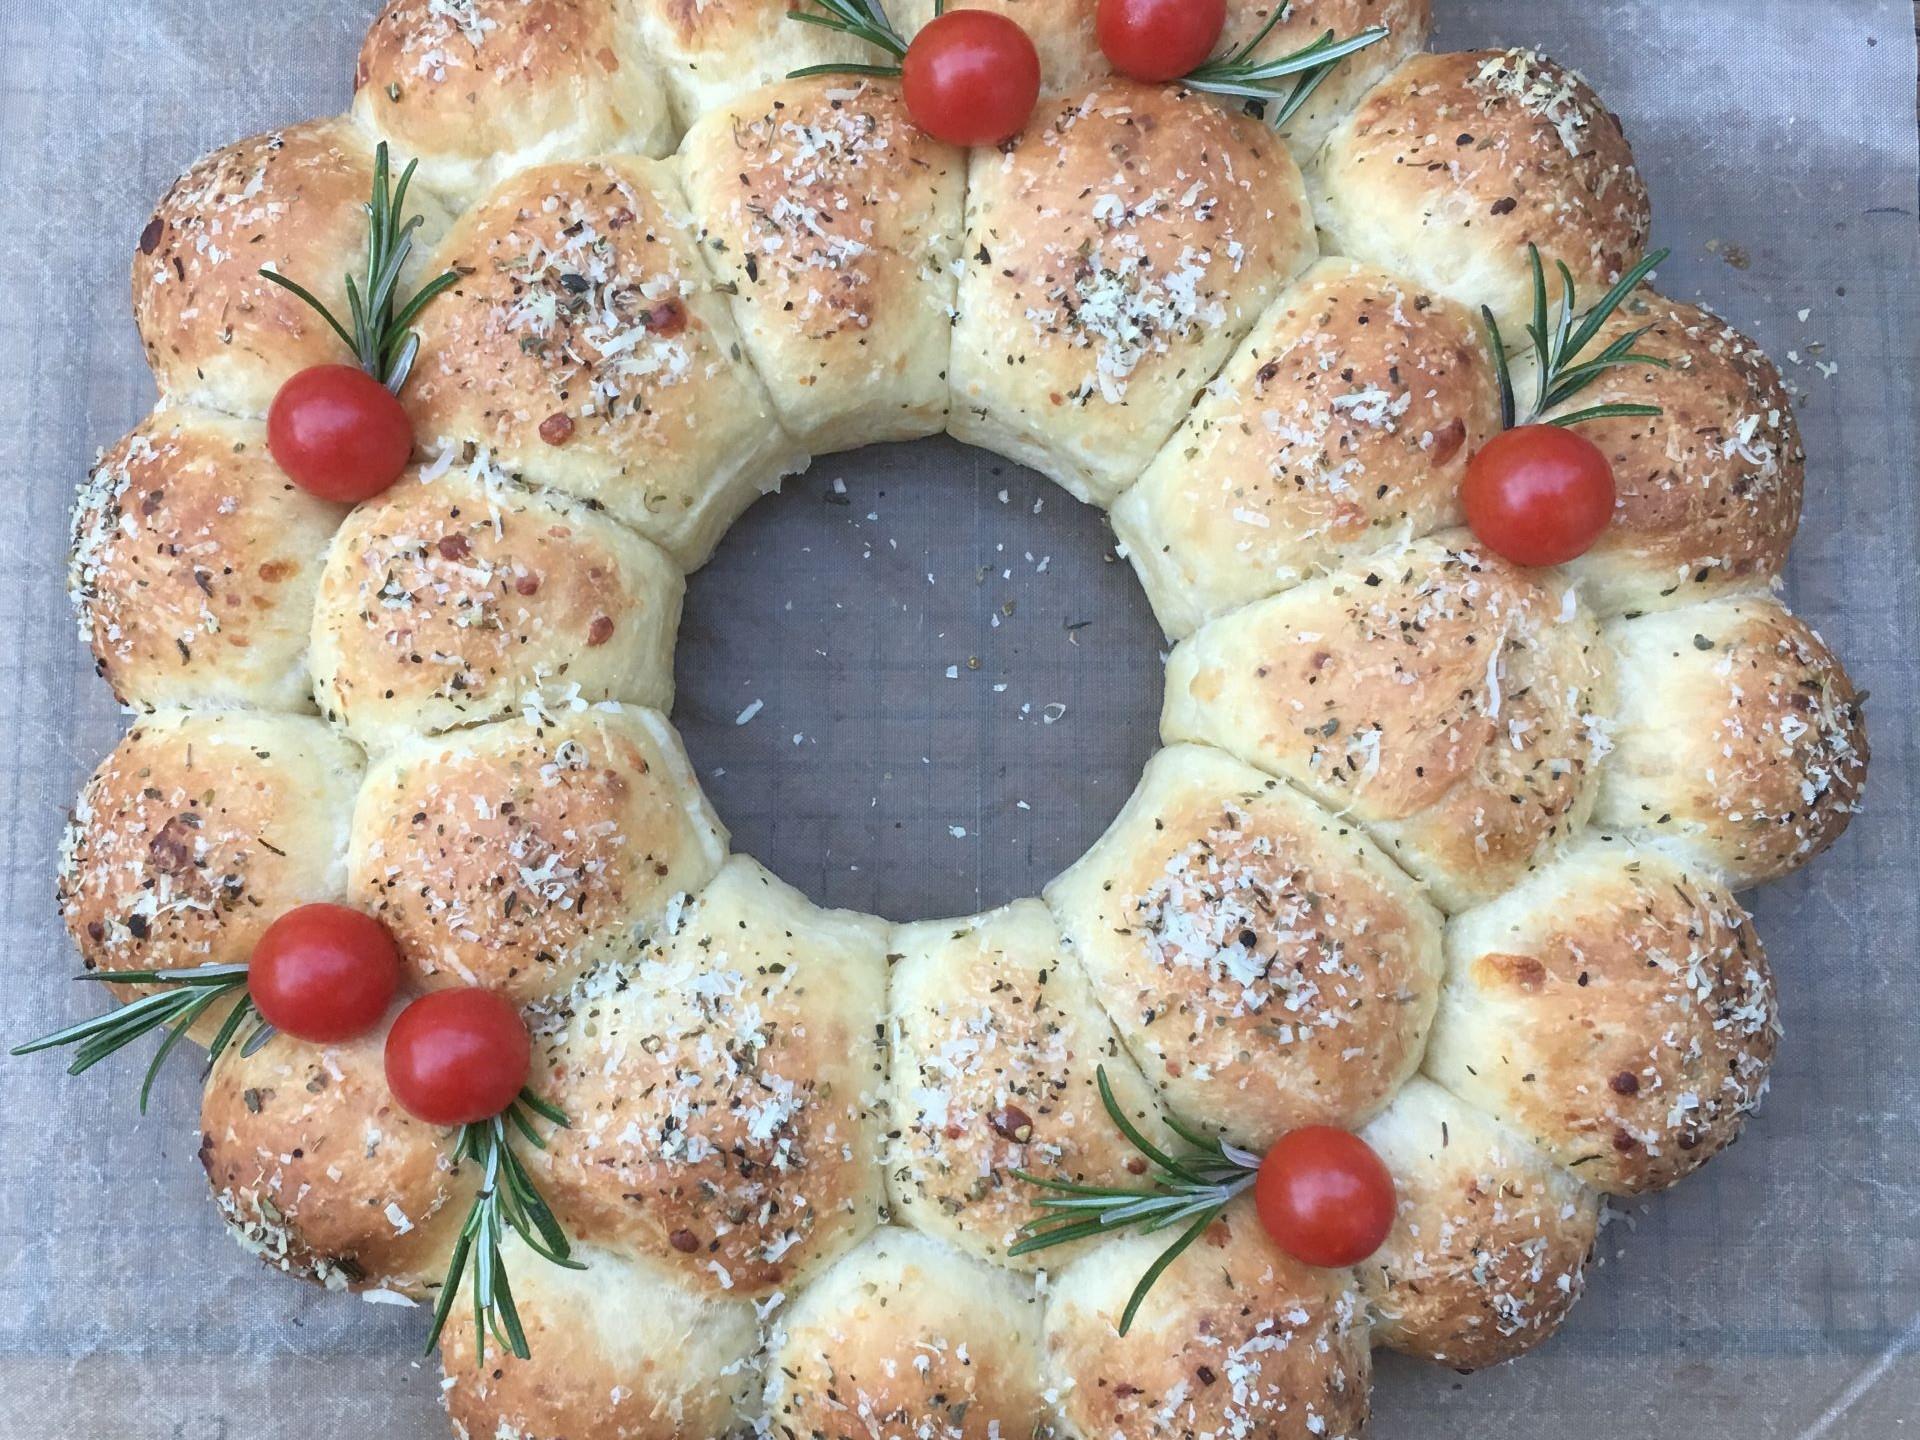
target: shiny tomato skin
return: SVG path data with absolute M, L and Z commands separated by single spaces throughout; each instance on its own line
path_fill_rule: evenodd
M 322 499 L 354 504 L 385 491 L 398 479 L 412 455 L 413 434 L 410 420 L 398 399 L 364 370 L 345 365 L 321 365 L 298 372 L 280 386 L 267 417 L 269 450 L 280 467 L 298 486 Z
M 1393 1181 L 1383 1162 L 1363 1140 L 1344 1129 L 1311 1125 L 1285 1134 L 1264 1156 L 1254 1185 L 1255 1205 L 1263 1227 L 1281 1249 L 1304 1264 L 1322 1268 L 1343 1268 L 1357 1264 L 1378 1250 L 1391 1229 L 1397 1207 Z
M 1096 16 L 1096 33 L 1101 49 L 1117 72 L 1145 82 L 1164 82 L 1182 77 L 1206 62 L 1220 39 L 1226 21 L 1226 0 L 1099 0 Z
M 391 935 L 380 922 L 356 910 L 336 904 L 313 903 L 284 912 L 262 933 L 251 954 L 247 980 L 250 997 L 263 1018 L 274 1028 L 294 1038 L 314 1043 L 335 1043 L 370 1031 L 383 1017 L 400 983 L 400 957 Z
M 902 62 L 902 88 L 907 108 L 916 125 L 937 139 L 958 146 L 995 146 L 1017 135 L 1029 120 L 1040 90 L 1040 62 L 1032 40 L 1016 22 L 996 12 L 960 8 L 935 17 L 915 35 Z
M 475 987 L 433 991 L 410 1002 L 395 1020 L 386 1041 L 385 1066 L 389 1090 L 409 1113 L 429 1124 L 451 1127 L 486 1120 L 500 1114 L 516 1099 L 526 1082 L 531 1061 L 531 1039 L 517 1008 L 497 992 Z
M 1505 431 L 1487 443 L 1471 458 L 1461 492 L 1467 521 L 1478 540 L 1503 557 L 1522 566 L 1553 566 L 1578 558 L 1596 543 L 1612 516 L 1617 498 L 1610 463 L 1596 444 L 1567 428 L 1537 423 Z

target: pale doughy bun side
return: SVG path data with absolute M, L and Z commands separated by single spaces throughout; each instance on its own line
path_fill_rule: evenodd
M 758 1383 L 755 1355 L 759 1332 L 751 1302 L 693 1293 L 655 1265 L 576 1244 L 572 1257 L 584 1271 L 554 1266 L 511 1235 L 501 1249 L 531 1357 L 521 1361 L 490 1340 L 483 1357 L 476 1356 L 471 1302 L 463 1289 L 440 1340 L 444 1399 L 456 1434 L 470 1440 L 708 1440 L 745 1434 Z
M 272 461 L 263 425 L 193 408 L 172 408 L 152 414 L 100 460 L 80 491 L 73 517 L 69 580 L 84 639 L 91 645 L 98 671 L 122 703 L 148 711 L 175 706 L 301 711 L 312 708 L 306 638 L 326 548 L 345 511 L 302 492 Z
M 408 471 L 390 491 L 354 511 L 332 544 L 312 618 L 314 683 L 325 716 L 362 744 L 380 752 L 413 737 L 535 709 L 612 700 L 667 710 L 673 695 L 672 654 L 685 589 L 682 574 L 660 550 L 602 513 L 556 492 L 532 492 L 479 460 L 438 473 Z
M 707 259 L 730 296 L 745 346 L 789 433 L 814 454 L 937 433 L 946 426 L 947 375 L 966 176 L 966 154 L 929 138 L 908 116 L 896 81 L 843 76 L 777 82 L 712 111 L 692 129 L 680 153 L 689 199 L 702 231 Z
M 373 141 L 348 120 L 311 121 L 236 142 L 198 161 L 164 195 L 140 238 L 132 278 L 135 319 L 161 394 L 169 403 L 202 405 L 234 415 L 264 417 L 283 381 L 310 365 L 353 362 L 352 354 L 323 318 L 295 295 L 257 273 L 269 267 L 305 286 L 341 317 L 349 313 L 342 277 L 365 271 L 368 237 L 366 213 L 374 175 Z M 401 289 L 408 292 L 427 276 L 423 261 L 446 228 L 449 215 L 431 194 L 418 191 L 408 208 L 424 218 Z
M 249 1057 L 238 1042 L 227 1047 L 209 1075 L 202 1105 L 200 1157 L 229 1230 L 243 1246 L 277 1269 L 336 1288 L 382 1288 L 422 1298 L 443 1279 L 455 1239 L 470 1207 L 476 1179 L 452 1165 L 452 1134 L 414 1119 L 391 1097 L 384 1074 L 384 1045 L 391 1014 L 374 1032 L 347 1042 L 316 1046 L 277 1034 Z
M 992 1267 L 923 1235 L 889 1226 L 841 1260 L 776 1316 L 768 1345 L 768 1381 L 763 1434 L 839 1440 L 934 1436 L 947 1440 L 988 1440 L 1050 1433 L 1041 1379 L 1041 1300 L 1031 1280 Z
M 1492 307 L 1509 346 L 1523 349 L 1534 297 L 1526 244 L 1537 244 L 1551 278 L 1555 261 L 1568 265 L 1584 304 L 1591 304 L 1643 257 L 1650 223 L 1648 195 L 1619 122 L 1582 78 L 1542 54 L 1516 49 L 1415 55 L 1380 82 L 1333 132 L 1309 175 L 1316 214 L 1330 252 L 1379 263 L 1474 309 Z
M 797 0 L 614 0 L 617 22 L 635 35 L 639 48 L 653 57 L 669 91 L 674 111 L 682 130 L 689 129 L 704 115 L 746 93 L 787 77 L 795 69 L 826 63 L 885 63 L 890 57 L 849 36 L 787 19 L 788 10 L 801 8 Z
M 419 180 L 463 206 L 508 174 L 539 164 L 606 153 L 666 154 L 674 138 L 663 81 L 610 0 L 389 0 L 370 27 L 359 55 L 353 115 L 367 130 L 420 161 Z
M 1464 308 L 1375 267 L 1339 259 L 1320 261 L 1277 300 L 1142 476 L 1114 507 L 1113 523 L 1167 633 L 1180 639 L 1214 616 L 1307 580 L 1342 561 L 1461 522 L 1459 492 L 1470 456 L 1499 430 L 1499 396 L 1482 323 Z
M 659 928 L 667 914 L 714 875 L 725 855 L 726 833 L 697 786 L 677 734 L 657 712 L 608 704 L 498 722 L 402 745 L 373 765 L 354 810 L 348 893 L 392 932 L 408 972 L 428 987 L 479 985 L 501 990 L 521 1003 L 553 993 L 603 961 L 625 955 Z
M 1085 501 L 1107 505 L 1139 475 L 1274 296 L 1316 257 L 1315 236 L 1297 166 L 1272 131 L 1191 91 L 1115 80 L 1088 95 L 1041 105 L 1024 134 L 1000 149 L 973 152 L 952 364 L 952 435 L 1039 470 Z
M 586 977 L 573 992 L 535 1008 L 543 1091 L 572 1121 L 534 1161 L 551 1204 L 574 1236 L 669 1268 L 685 1286 L 721 1297 L 789 1295 L 879 1221 L 883 1206 L 885 925 L 872 917 L 819 909 L 749 859 L 736 856 L 639 956 Z
M 1448 974 L 1424 1067 L 1428 1076 L 1524 1135 L 1597 1190 L 1634 1195 L 1669 1187 L 1734 1140 L 1763 1097 L 1779 1027 L 1771 972 L 1748 915 L 1711 873 L 1614 837 L 1594 835 L 1499 899 L 1452 921 L 1447 934 Z
M 895 926 L 889 948 L 894 961 L 889 1008 L 893 1124 L 886 1167 L 897 1218 L 988 1260 L 1020 1267 L 1057 1269 L 1073 1248 L 1008 1259 L 1022 1226 L 1046 1214 L 1032 1202 L 1037 1192 L 1014 1172 L 1043 1174 L 1080 1184 L 1137 1185 L 1148 1167 L 1103 1109 L 1095 1075 L 1101 1068 L 1131 1121 L 1165 1145 L 1178 1145 L 1161 1123 L 1152 1089 L 1122 1046 L 1044 904 L 1025 899 L 984 916 Z
M 1046 1378 L 1072 1434 L 1116 1440 L 1169 1440 L 1173 1437 L 1257 1436 L 1280 1440 L 1360 1440 L 1367 1424 L 1372 1363 L 1364 1308 L 1350 1271 L 1310 1269 L 1293 1261 L 1271 1243 L 1257 1222 L 1250 1199 L 1237 1202 L 1171 1265 L 1144 1300 L 1126 1337 L 1116 1331 L 1137 1279 L 1168 1244 L 1170 1235 L 1133 1233 L 1093 1248 L 1053 1281 L 1045 1313 Z
M 1524 1139 L 1426 1079 L 1415 1077 L 1361 1134 L 1392 1172 L 1397 1196 L 1396 1223 L 1385 1244 L 1358 1268 L 1372 1310 L 1375 1342 L 1461 1371 L 1482 1368 L 1523 1354 L 1551 1338 L 1583 1290 L 1584 1268 L 1598 1229 L 1600 1197 Z
M 1769 596 L 1749 596 L 1613 622 L 1605 632 L 1619 664 L 1621 698 L 1611 731 L 1614 749 L 1603 768 L 1596 817 L 1601 824 L 1644 836 L 1723 875 L 1737 889 L 1787 876 L 1834 844 L 1861 806 L 1869 755 L 1862 696 L 1819 635 Z
M 1329 814 L 1286 786 L 1211 748 L 1181 744 L 1156 754 L 1119 817 L 1089 853 L 1046 889 L 1048 901 L 1124 1042 L 1176 1112 L 1256 1151 L 1303 1124 L 1356 1127 L 1381 1109 L 1419 1065 L 1441 973 L 1440 919 L 1417 885 L 1351 823 Z
M 804 455 L 779 427 L 765 389 L 743 357 L 728 306 L 702 259 L 673 166 L 639 157 L 615 156 L 539 167 L 511 177 L 459 220 L 431 261 L 432 274 L 454 269 L 461 282 L 435 300 L 420 317 L 421 351 L 404 398 L 426 454 L 471 443 L 502 467 L 533 482 L 603 506 L 691 569 L 704 561 L 725 528 L 757 497 L 806 464 Z

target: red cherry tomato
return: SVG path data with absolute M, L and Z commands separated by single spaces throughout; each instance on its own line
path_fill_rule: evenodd
M 1482 542 L 1504 558 L 1526 567 L 1563 564 L 1590 550 L 1608 524 L 1615 506 L 1615 483 L 1607 456 L 1588 439 L 1560 426 L 1535 424 L 1504 431 L 1484 446 L 1471 458 L 1461 492 L 1468 524 Z
M 396 1019 L 386 1041 L 385 1068 L 389 1089 L 407 1111 L 431 1125 L 453 1126 L 489 1119 L 503 1112 L 525 1086 L 531 1061 L 531 1038 L 514 1005 L 496 992 L 479 988 L 457 988 L 431 992 L 411 1002 Z
M 1375 1252 L 1386 1239 L 1396 1214 L 1394 1182 L 1382 1161 L 1362 1139 L 1342 1129 L 1312 1125 L 1286 1134 L 1266 1153 L 1255 1180 L 1255 1203 L 1263 1227 L 1280 1248 L 1307 1265 L 1336 1269 L 1357 1264 Z
M 1099 0 L 1096 16 L 1096 31 L 1099 45 L 1116 72 L 1144 81 L 1161 82 L 1182 77 L 1206 62 L 1224 31 L 1227 0 Z
M 268 927 L 253 948 L 247 978 L 249 994 L 262 1017 L 278 1030 L 305 1042 L 326 1043 L 346 1040 L 371 1030 L 384 1014 L 399 984 L 400 958 L 386 927 L 367 915 L 339 904 L 313 903 L 285 912 Z
M 915 123 L 935 138 L 957 146 L 998 145 L 1024 128 L 1038 99 L 1041 66 L 1032 40 L 1016 22 L 996 12 L 961 8 L 937 16 L 915 35 L 902 62 L 902 87 L 908 110 Z
M 282 470 L 302 488 L 324 499 L 354 504 L 387 490 L 399 477 L 411 456 L 413 437 L 411 423 L 397 398 L 365 371 L 345 364 L 310 367 L 287 379 L 278 392 L 268 414 L 269 449 Z

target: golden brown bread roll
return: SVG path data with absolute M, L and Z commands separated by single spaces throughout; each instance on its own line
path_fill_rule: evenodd
M 686 203 L 669 164 L 621 156 L 539 167 L 513 176 L 458 221 L 431 263 L 433 273 L 457 269 L 463 279 L 429 306 L 420 320 L 421 352 L 405 399 L 425 448 L 475 443 L 509 471 L 603 506 L 691 568 L 703 562 L 722 531 L 758 495 L 804 464 L 804 456 L 779 428 L 763 386 L 740 355 L 737 333 L 687 226 Z
M 797 0 L 614 0 L 619 23 L 634 30 L 639 46 L 654 58 L 666 82 L 681 129 L 689 129 L 710 110 L 806 66 L 835 62 L 878 63 L 888 59 L 866 44 L 830 30 L 787 20 L 787 11 L 801 7 Z
M 1642 258 L 1650 222 L 1647 193 L 1619 121 L 1580 76 L 1532 50 L 1414 55 L 1377 85 L 1332 133 L 1310 176 L 1316 215 L 1331 252 L 1381 264 L 1470 307 L 1491 306 L 1510 346 L 1524 347 L 1533 301 L 1527 242 L 1537 244 L 1552 276 L 1554 261 L 1568 265 L 1584 304 L 1591 304 Z
M 876 1223 L 882 1207 L 880 1096 L 884 1085 L 885 926 L 871 917 L 819 909 L 750 860 L 737 856 L 638 958 L 586 979 L 576 993 L 551 1006 L 534 1066 L 545 1077 L 543 1093 L 569 1115 L 573 1128 L 555 1134 L 539 1164 L 550 1201 L 573 1235 L 666 1266 L 690 1289 L 759 1298 L 794 1289 Z
M 1024 135 L 1003 148 L 973 152 L 953 349 L 951 434 L 1042 471 L 1081 499 L 1107 505 L 1136 478 L 1271 299 L 1315 257 L 1315 239 L 1297 167 L 1282 143 L 1259 123 L 1184 89 L 1114 81 L 1086 96 L 1041 105 Z
M 1620 671 L 1620 697 L 1611 732 L 1614 748 L 1603 769 L 1595 817 L 1604 826 L 1643 834 L 1678 854 L 1717 870 L 1737 889 L 1779 878 L 1807 863 L 1836 841 L 1860 807 L 1869 754 L 1861 695 L 1818 634 L 1770 597 L 1750 595 L 1611 623 L 1605 632 Z
M 775 83 L 710 111 L 690 132 L 680 152 L 689 200 L 702 230 L 708 261 L 730 295 L 744 344 L 788 431 L 815 454 L 936 433 L 945 427 L 948 404 L 947 373 L 966 173 L 965 153 L 933 140 L 911 122 L 895 81 L 831 76 Z
M 1596 833 L 1493 902 L 1452 920 L 1447 933 L 1448 974 L 1424 1067 L 1430 1077 L 1528 1137 L 1596 1190 L 1635 1194 L 1668 1187 L 1732 1141 L 1762 1097 L 1779 1029 L 1770 968 L 1747 914 L 1718 880 L 1659 851 Z
M 409 471 L 390 491 L 355 510 L 332 544 L 312 621 L 312 658 L 316 691 L 326 716 L 370 749 L 388 749 L 407 738 L 534 709 L 613 700 L 666 710 L 673 694 L 672 652 L 684 591 L 683 577 L 663 553 L 606 515 L 557 492 L 530 492 L 477 458 L 440 473 Z
M 1215 620 L 1178 646 L 1169 663 L 1161 733 L 1168 740 L 1213 743 L 1299 786 L 1325 805 L 1363 825 L 1452 912 L 1491 898 L 1514 884 L 1547 849 L 1580 829 L 1593 805 L 1611 690 L 1609 666 L 1594 623 L 1563 576 L 1511 566 L 1456 532 L 1352 562 L 1335 573 Z
M 536 164 L 608 153 L 665 154 L 673 145 L 664 80 L 609 0 L 390 0 L 367 30 L 356 72 L 354 115 L 367 129 L 420 161 L 420 180 L 464 206 L 504 176 Z
M 595 965 L 623 954 L 657 928 L 682 895 L 699 890 L 721 865 L 727 838 L 696 783 L 677 735 L 657 712 L 607 703 L 550 716 L 516 718 L 399 746 L 373 766 L 355 806 L 349 880 L 351 898 L 391 930 L 408 971 L 428 986 L 486 985 L 523 1002 L 563 988 Z
M 1112 519 L 1166 632 L 1180 639 L 1214 616 L 1293 585 L 1340 561 L 1461 522 L 1459 491 L 1469 459 L 1499 428 L 1499 396 L 1481 321 L 1460 306 L 1375 267 L 1335 258 L 1315 265 L 1277 300 L 1135 485 L 1116 503 Z
M 322 363 L 353 363 L 353 356 L 324 320 L 299 298 L 257 273 L 272 268 L 309 289 L 337 315 L 348 315 L 343 277 L 365 272 L 369 228 L 365 213 L 374 178 L 373 142 L 347 120 L 307 122 L 236 142 L 198 161 L 165 194 L 141 236 L 132 268 L 135 319 L 161 394 L 170 403 L 199 404 L 234 415 L 264 417 L 282 382 L 303 368 Z M 448 215 L 429 192 L 412 193 L 409 208 L 424 218 L 402 289 L 424 278 L 423 257 L 447 226 Z
M 263 426 L 190 407 L 155 412 L 102 458 L 82 487 L 73 517 L 70 588 L 99 671 L 123 703 L 145 709 L 188 705 L 298 711 L 312 708 L 307 635 L 326 548 L 345 511 L 299 490 L 271 459 Z
M 1179 1114 L 1257 1150 L 1306 1123 L 1356 1127 L 1379 1110 L 1419 1064 L 1441 974 L 1439 917 L 1412 882 L 1357 827 L 1326 813 L 1287 787 L 1213 749 L 1181 744 L 1155 754 L 1121 815 L 1089 853 L 1048 887 L 1045 895 L 1125 1044 Z

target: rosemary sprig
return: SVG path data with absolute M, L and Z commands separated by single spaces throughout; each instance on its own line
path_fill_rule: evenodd
M 284 288 L 312 307 L 353 351 L 361 367 L 397 395 L 407 382 L 421 342 L 411 327 L 427 304 L 459 280 L 455 272 L 445 272 L 427 283 L 403 305 L 397 302 L 400 277 L 413 249 L 414 233 L 424 220 L 418 215 L 405 218 L 405 200 L 418 162 L 409 162 L 395 187 L 391 182 L 389 148 L 383 141 L 376 148 L 372 194 L 365 207 L 370 226 L 367 267 L 363 283 L 357 284 L 352 274 L 344 277 L 352 331 L 310 291 L 290 278 L 266 267 L 258 271 L 263 278 Z
M 431 1354 L 448 1319 L 462 1276 L 470 1271 L 477 1365 L 484 1363 L 488 1335 L 522 1361 L 531 1356 L 511 1290 L 508 1273 L 500 1247 L 511 1230 L 537 1255 L 566 1269 L 583 1270 L 587 1267 L 571 1259 L 570 1242 L 511 1145 L 515 1131 L 540 1150 L 546 1147 L 527 1111 L 565 1129 L 569 1123 L 563 1112 L 523 1089 L 518 1100 L 499 1115 L 463 1126 L 452 1155 L 456 1163 L 470 1160 L 481 1169 L 481 1184 L 454 1249 L 433 1318 L 426 1349 Z
M 791 8 L 786 13 L 786 19 L 850 35 L 900 60 L 904 58 L 908 45 L 883 10 L 878 0 L 806 0 L 819 9 Z M 830 62 L 796 69 L 788 73 L 788 79 L 830 74 L 850 74 L 870 76 L 897 76 L 902 72 L 899 64 L 866 64 L 855 62 Z M 935 15 L 942 13 L 943 4 L 936 1 Z
M 1205 1231 L 1227 1204 L 1253 1184 L 1261 1158 L 1213 1136 L 1200 1134 L 1169 1115 L 1164 1120 L 1189 1149 L 1175 1156 L 1160 1149 L 1132 1123 L 1116 1099 L 1102 1065 L 1095 1074 L 1102 1105 L 1126 1138 L 1155 1168 L 1148 1188 L 1138 1189 L 1072 1183 L 1026 1172 L 1015 1172 L 1017 1177 L 1049 1193 L 1034 1202 L 1050 1213 L 1023 1226 L 1022 1237 L 1007 1253 L 1015 1257 L 1136 1225 L 1146 1234 L 1182 1225 L 1181 1232 L 1142 1275 L 1123 1312 L 1117 1331 L 1125 1336 L 1145 1297 L 1167 1268 Z
M 1341 61 L 1387 38 L 1391 32 L 1387 26 L 1372 26 L 1340 40 L 1331 29 L 1313 43 L 1292 52 L 1265 60 L 1253 60 L 1254 53 L 1291 11 L 1291 2 L 1278 5 L 1260 30 L 1236 51 L 1209 61 L 1183 77 L 1181 83 L 1192 89 L 1247 100 L 1264 107 L 1273 106 L 1264 116 L 1276 131 L 1285 127 Z M 1286 88 L 1277 83 L 1292 77 L 1293 83 Z
M 1563 427 L 1602 418 L 1659 416 L 1658 406 L 1621 403 L 1594 406 L 1545 420 L 1546 413 L 1566 403 L 1609 370 L 1634 365 L 1671 368 L 1665 359 L 1635 352 L 1633 347 L 1654 327 L 1647 325 L 1620 337 L 1588 360 L 1579 358 L 1615 311 L 1671 252 L 1664 249 L 1649 255 L 1622 277 L 1596 305 L 1582 315 L 1577 308 L 1575 283 L 1566 263 L 1556 261 L 1562 292 L 1558 323 L 1551 322 L 1545 269 L 1537 245 L 1528 244 L 1533 288 L 1533 315 L 1527 329 L 1539 364 L 1534 404 L 1525 422 L 1519 421 L 1509 362 L 1500 329 L 1490 307 L 1483 307 L 1483 317 L 1489 333 L 1501 396 L 1503 425 L 1510 430 L 1518 424 L 1548 423 Z
M 144 995 L 115 1009 L 14 1048 L 8 1053 L 16 1057 L 70 1045 L 79 1047 L 67 1073 L 79 1075 L 150 1032 L 163 1029 L 166 1034 L 152 1058 L 139 1093 L 139 1110 L 147 1112 L 151 1091 L 164 1062 L 201 1017 L 229 998 L 238 997 L 207 1049 L 210 1067 L 250 1020 L 254 1027 L 242 1046 L 242 1054 L 251 1055 L 276 1032 L 257 1012 L 246 990 L 247 965 L 233 963 L 186 970 L 114 972 L 92 972 L 77 978 L 92 982 L 165 985 L 173 988 Z

